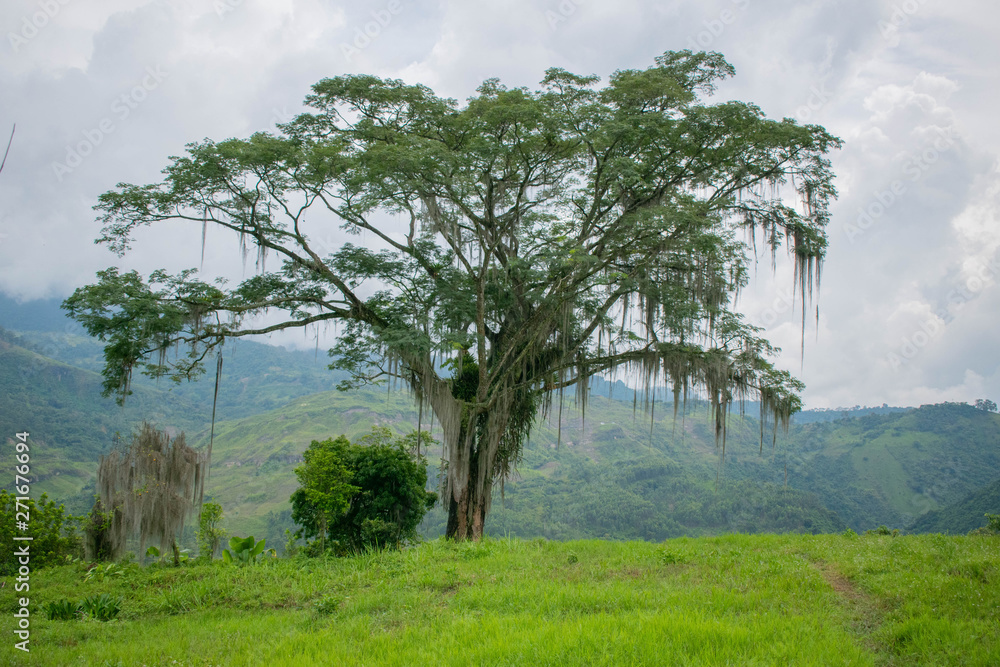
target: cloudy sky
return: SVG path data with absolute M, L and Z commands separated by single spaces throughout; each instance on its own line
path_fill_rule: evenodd
M 145 232 L 124 262 L 92 242 L 101 228 L 90 207 L 118 182 L 155 183 L 163 166 L 190 141 L 247 136 L 295 116 L 310 85 L 324 77 L 359 72 L 426 84 L 440 95 L 465 100 L 485 78 L 497 76 L 508 86 L 535 86 L 549 66 L 606 77 L 617 69 L 648 67 L 663 51 L 687 48 L 721 51 L 738 71 L 715 96 L 754 102 L 773 118 L 789 117 L 825 126 L 846 143 L 832 158 L 840 194 L 828 232 L 831 241 L 819 295 L 820 321 L 808 311 L 804 361 L 800 361 L 801 310 L 792 296 L 792 268 L 781 256 L 773 275 L 769 258 L 762 258 L 754 282 L 741 298 L 741 309 L 784 350 L 780 363 L 806 382 L 806 408 L 1000 399 L 1000 130 L 995 111 L 1000 105 L 1000 6 L 985 0 L 712 0 L 702 2 L 562 0 L 487 2 L 380 0 L 347 3 L 310 0 L 5 0 L 0 8 L 0 151 L 14 122 L 18 126 L 0 184 L 0 291 L 21 300 L 67 296 L 105 266 L 175 270 L 201 264 L 200 230 L 177 228 Z M 205 266 L 241 270 L 237 247 L 221 238 L 207 248 Z

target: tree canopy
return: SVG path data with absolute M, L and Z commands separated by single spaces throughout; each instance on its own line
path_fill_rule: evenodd
M 258 273 L 236 285 L 202 281 L 193 269 L 175 275 L 104 270 L 96 284 L 78 289 L 64 305 L 93 334 L 106 341 L 105 391 L 125 398 L 133 371 L 181 377 L 197 373 L 207 352 L 232 337 L 335 322 L 339 326 L 332 367 L 350 371 L 356 383 L 399 378 L 432 410 L 443 430 L 450 537 L 479 537 L 494 487 L 513 471 L 536 415 L 571 386 L 585 406 L 589 376 L 615 372 L 646 385 L 668 381 L 676 403 L 694 387 L 708 396 L 714 408 L 717 433 L 724 444 L 725 414 L 732 404 L 750 398 L 761 401 L 762 424 L 784 422 L 799 406 L 801 383 L 773 365 L 774 347 L 736 312 L 733 300 L 746 283 L 758 242 L 773 254 L 784 244 L 794 258 L 804 315 L 825 254 L 829 202 L 835 195 L 827 153 L 841 144 L 821 127 L 767 119 L 757 106 L 741 102 L 706 103 L 700 99 L 735 71 L 720 53 L 665 52 L 647 70 L 617 70 L 601 88 L 599 77 L 548 69 L 539 90 L 504 87 L 497 79 L 486 80 L 464 104 L 436 96 L 428 87 L 363 75 L 338 76 L 317 82 L 305 103 L 313 110 L 271 132 L 240 139 L 192 143 L 166 167 L 162 183 L 119 186 L 98 201 L 105 229 L 98 241 L 123 255 L 137 228 L 174 219 L 231 229 L 245 254 L 256 249 Z M 317 240 L 332 224 L 362 239 L 330 248 Z M 277 323 L 255 326 L 255 315 L 283 312 Z M 187 354 L 167 355 L 175 345 L 186 345 Z
M 346 451 L 351 444 L 342 436 L 336 440 L 313 441 L 303 455 L 304 463 L 295 470 L 300 486 L 291 497 L 293 521 L 303 526 L 305 538 L 320 536 L 321 550 L 325 550 L 325 540 L 331 527 L 350 507 L 351 499 L 360 489 L 350 483 L 353 476 L 347 460 Z
M 292 519 L 303 528 L 297 533 L 306 538 L 318 537 L 320 550 L 326 549 L 326 537 L 336 541 L 341 550 L 352 551 L 393 546 L 416 539 L 418 525 L 437 499 L 436 494 L 425 491 L 427 480 L 426 460 L 415 453 L 416 443 L 430 439 L 426 431 L 403 437 L 394 437 L 389 427 L 377 427 L 353 444 L 345 436 L 312 442 L 304 455 L 304 464 L 295 470 L 302 486 L 291 495 Z M 336 497 L 335 507 L 328 500 Z

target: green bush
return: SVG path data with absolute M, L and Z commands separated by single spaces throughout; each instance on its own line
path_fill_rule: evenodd
M 343 597 L 332 595 L 326 595 L 312 603 L 317 613 L 323 615 L 329 615 L 338 610 L 343 601 Z
M 76 531 L 78 519 L 65 513 L 63 505 L 57 505 L 43 493 L 37 502 L 29 498 L 18 506 L 17 497 L 0 488 L 0 542 L 6 546 L 15 544 L 14 535 L 29 535 L 33 538 L 30 544 L 31 568 L 35 569 L 63 562 L 69 557 L 78 557 L 82 555 L 82 542 Z M 17 570 L 16 559 L 12 558 L 0 560 L 0 575 L 5 576 L 13 575 Z M 27 531 L 18 529 L 17 523 L 23 520 L 27 514 Z
M 83 613 L 99 621 L 110 621 L 117 617 L 121 610 L 121 599 L 105 593 L 103 594 L 91 596 L 83 600 L 81 606 Z
M 44 611 L 48 620 L 73 620 L 78 618 L 82 612 L 82 606 L 78 603 L 65 599 L 57 601 L 53 601 L 44 606 Z
M 986 513 L 985 516 L 988 521 L 988 525 L 970 531 L 969 535 L 1000 535 L 1000 514 L 994 514 Z
M 417 528 L 427 511 L 437 501 L 437 495 L 425 490 L 427 479 L 427 461 L 410 453 L 416 443 L 415 435 L 394 438 L 389 428 L 377 427 L 354 444 L 344 436 L 319 442 L 314 440 L 304 456 L 305 464 L 295 471 L 302 485 L 291 497 L 293 519 L 301 528 L 295 535 L 307 538 L 320 538 L 305 553 L 314 554 L 324 551 L 327 538 L 345 553 L 390 547 L 397 548 L 404 543 L 417 540 Z
M 241 565 L 247 565 L 261 562 L 266 557 L 277 558 L 276 552 L 273 548 L 265 550 L 265 539 L 261 539 L 258 543 L 252 535 L 246 538 L 234 536 L 230 540 L 230 545 L 231 551 L 228 549 L 223 551 L 223 560 L 227 563 L 235 563 Z

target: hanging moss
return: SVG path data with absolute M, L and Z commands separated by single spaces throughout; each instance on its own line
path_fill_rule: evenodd
M 97 475 L 98 500 L 93 515 L 106 517 L 106 524 L 100 535 L 98 549 L 116 558 L 121 556 L 130 537 L 138 538 L 141 552 L 145 551 L 146 542 L 153 539 L 163 551 L 173 547 L 176 538 L 182 531 L 186 517 L 200 508 L 209 464 L 208 454 L 195 451 L 186 445 L 183 433 L 172 438 L 145 422 L 129 441 L 100 458 Z

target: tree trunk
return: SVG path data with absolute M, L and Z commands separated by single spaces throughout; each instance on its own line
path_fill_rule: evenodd
M 484 413 L 476 411 L 470 404 L 454 397 L 450 382 L 440 380 L 429 373 L 421 377 L 421 392 L 430 403 L 442 427 L 448 468 L 446 484 L 441 503 L 447 503 L 448 518 L 446 538 L 462 541 L 469 539 L 478 541 L 482 537 L 485 517 L 489 507 L 493 478 L 492 459 L 493 450 L 485 445 L 486 433 L 480 433 L 477 425 L 485 420 Z
M 490 502 L 493 474 L 488 457 L 488 450 L 477 436 L 476 427 L 470 425 L 462 428 L 460 442 L 464 443 L 460 456 L 453 456 L 449 463 L 449 487 L 453 492 L 447 494 L 449 516 L 446 537 L 460 541 L 467 540 L 477 541 L 482 538 L 485 518 Z M 467 429 L 472 429 L 473 433 L 466 433 Z M 490 466 L 485 469 L 481 466 Z
M 482 537 L 488 503 L 488 497 L 491 492 L 491 485 L 476 494 L 475 483 L 470 483 L 456 500 L 453 495 L 448 495 L 448 519 L 446 537 L 460 541 L 468 539 L 478 542 Z M 477 471 L 471 470 L 467 473 L 471 479 L 475 479 Z

